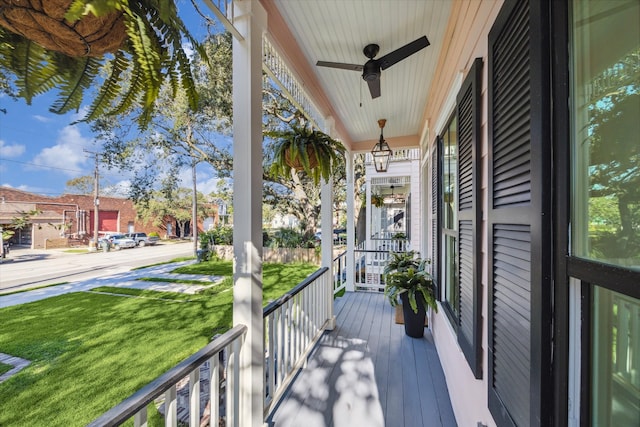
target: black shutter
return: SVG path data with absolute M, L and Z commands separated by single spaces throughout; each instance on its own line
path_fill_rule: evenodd
M 481 241 L 480 237 L 481 209 L 480 169 L 481 155 L 481 102 L 482 58 L 476 58 L 457 96 L 457 131 L 459 151 L 458 168 L 458 255 L 460 303 L 458 325 L 458 342 L 476 378 L 482 378 L 481 319 L 481 274 L 480 267 Z
M 550 305 L 552 251 L 550 203 L 552 191 L 550 177 L 550 150 L 549 53 L 547 33 L 542 26 L 548 26 L 548 0 L 506 0 L 489 35 L 488 78 L 488 131 L 489 135 L 488 182 L 489 209 L 487 214 L 489 301 L 489 408 L 498 426 L 549 426 L 552 397 L 542 398 L 542 391 L 551 391 L 551 327 Z
M 440 167 L 439 147 L 441 143 L 438 137 L 432 151 L 431 162 L 431 190 L 432 222 L 432 227 L 431 231 L 432 243 L 431 253 L 432 253 L 431 261 L 432 275 L 436 286 L 438 286 L 439 280 L 439 263 L 440 243 L 439 214 L 438 216 L 439 209 Z M 436 290 L 436 298 L 441 299 L 440 291 Z

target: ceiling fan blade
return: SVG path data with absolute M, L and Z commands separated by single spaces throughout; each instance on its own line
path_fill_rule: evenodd
M 377 79 L 368 80 L 367 82 L 372 99 L 374 99 L 381 96 L 380 80 L 379 78 Z
M 411 55 L 430 45 L 430 43 L 425 35 L 415 40 L 400 48 L 385 55 L 377 60 L 380 65 L 380 68 L 383 70 L 410 56 Z
M 361 71 L 363 70 L 363 66 L 362 65 L 354 64 L 340 63 L 334 62 L 318 61 L 315 66 L 320 66 L 341 69 L 357 71 Z

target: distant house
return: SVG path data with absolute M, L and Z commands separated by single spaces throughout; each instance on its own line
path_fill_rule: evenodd
M 13 218 L 20 216 L 22 212 L 38 211 L 31 219 L 29 224 L 14 235 L 11 240 L 15 244 L 28 246 L 34 249 L 49 247 L 48 243 L 56 241 L 56 245 L 85 244 L 93 237 L 94 229 L 94 199 L 92 195 L 86 195 L 64 194 L 58 197 L 48 197 L 7 187 L 0 187 L 0 227 L 11 223 Z M 122 198 L 101 196 L 99 200 L 98 219 L 98 232 L 156 232 L 161 236 L 166 234 L 164 228 L 158 227 L 143 223 L 136 218 L 136 210 L 132 201 Z M 162 222 L 171 224 L 170 220 Z

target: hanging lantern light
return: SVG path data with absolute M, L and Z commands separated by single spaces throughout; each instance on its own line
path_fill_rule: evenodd
M 374 166 L 377 172 L 387 172 L 390 158 L 393 153 L 388 144 L 384 139 L 383 134 L 383 129 L 386 123 L 386 119 L 379 119 L 378 123 L 381 130 L 379 141 L 376 143 L 371 152 L 372 153 Z

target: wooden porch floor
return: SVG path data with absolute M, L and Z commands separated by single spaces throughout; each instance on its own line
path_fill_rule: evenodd
M 351 427 L 358 426 L 419 427 L 457 426 L 455 420 L 444 376 L 430 331 L 426 329 L 423 339 L 408 338 L 404 333 L 403 325 L 394 324 L 394 311 L 381 293 L 356 292 L 347 294 L 335 301 L 334 310 L 337 320 L 337 329 L 325 333 L 311 355 L 306 368 L 301 371 L 278 406 L 267 420 L 270 427 Z

